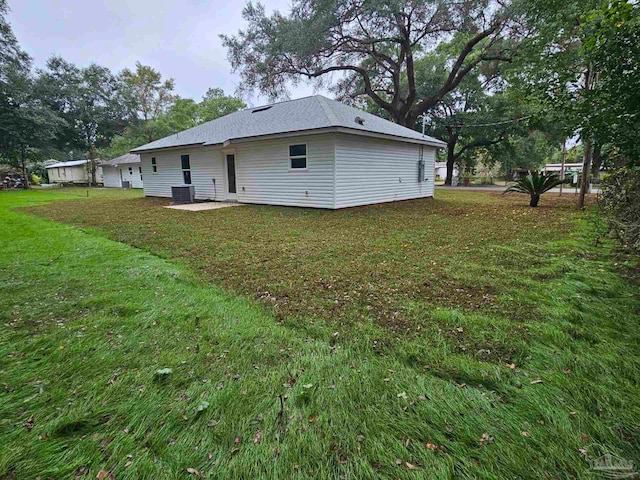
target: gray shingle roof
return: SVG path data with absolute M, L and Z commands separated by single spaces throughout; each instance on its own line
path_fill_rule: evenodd
M 348 128 L 355 134 L 373 133 L 396 138 L 397 140 L 414 141 L 440 147 L 445 146 L 443 142 L 432 137 L 424 136 L 415 131 L 331 99 L 317 95 L 239 111 L 133 149 L 131 153 L 188 145 L 217 145 L 229 141 L 268 135 L 331 128 Z M 361 125 L 356 121 L 356 116 L 365 121 Z
M 106 166 L 115 166 L 123 164 L 131 164 L 140 163 L 140 156 L 136 154 L 127 153 L 122 155 L 111 160 L 102 162 L 101 165 Z

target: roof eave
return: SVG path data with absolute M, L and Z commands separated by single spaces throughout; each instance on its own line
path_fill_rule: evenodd
M 284 132 L 254 136 L 229 139 L 221 144 L 225 147 L 235 143 L 242 143 L 252 141 L 256 141 L 274 138 L 284 138 L 293 136 L 317 134 L 330 133 L 343 133 L 384 139 L 408 143 L 422 144 L 439 148 L 446 148 L 446 143 L 436 140 L 406 137 L 381 133 L 358 129 L 339 126 L 330 126 L 312 129 Z M 219 143 L 213 144 L 209 144 L 205 143 L 204 146 L 209 146 L 220 145 Z
M 192 147 L 205 146 L 209 145 L 204 142 L 197 142 L 195 143 L 174 145 L 163 147 L 148 148 L 144 148 L 144 146 L 133 149 L 128 152 L 134 154 L 147 153 L 151 153 L 159 151 L 163 151 L 175 149 L 180 149 Z
M 206 147 L 221 146 L 226 147 L 236 143 L 242 143 L 275 138 L 284 138 L 302 135 L 310 135 L 328 133 L 342 133 L 384 139 L 408 143 L 420 144 L 440 148 L 446 148 L 446 143 L 433 139 L 407 137 L 364 130 L 340 126 L 329 126 L 303 130 L 299 130 L 235 138 L 228 139 L 223 142 L 210 143 L 204 142 L 153 148 L 146 149 L 141 147 L 131 150 L 130 153 L 151 153 L 181 149 L 193 147 Z

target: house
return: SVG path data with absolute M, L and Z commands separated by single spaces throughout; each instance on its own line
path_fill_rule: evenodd
M 141 164 L 139 155 L 128 153 L 108 161 L 102 162 L 101 165 L 103 171 L 104 187 L 116 187 L 143 188 L 143 181 Z
M 77 160 L 53 163 L 45 166 L 49 179 L 49 183 L 70 184 L 87 184 L 91 183 L 91 160 L 86 159 L 82 160 Z M 102 168 L 98 165 L 96 168 L 96 183 L 102 183 Z
M 353 206 L 432 196 L 434 191 L 434 163 L 436 150 L 446 145 L 442 142 L 376 116 L 319 95 L 239 111 L 131 150 L 140 155 L 145 196 L 172 197 L 172 186 L 193 185 L 196 199 L 336 209 Z
M 555 173 L 560 174 L 562 167 L 562 163 L 551 163 L 544 166 L 542 171 L 546 174 L 551 173 Z M 564 172 L 572 171 L 572 172 L 576 171 L 581 172 L 583 167 L 582 162 L 577 162 L 573 163 L 564 163 Z
M 446 179 L 447 171 L 447 162 L 435 162 L 435 174 L 436 180 L 444 181 Z M 459 177 L 459 171 L 457 166 L 454 166 L 453 173 L 453 178 Z

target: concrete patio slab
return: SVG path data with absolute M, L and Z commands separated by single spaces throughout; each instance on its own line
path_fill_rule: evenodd
M 164 207 L 165 208 L 188 211 L 202 211 L 213 210 L 222 208 L 231 207 L 242 206 L 243 204 L 232 202 L 205 202 L 201 203 L 186 204 L 176 205 L 172 205 Z

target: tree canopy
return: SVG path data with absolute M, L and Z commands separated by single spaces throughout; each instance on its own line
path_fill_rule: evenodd
M 294 0 L 288 16 L 277 13 L 267 15 L 263 6 L 249 2 L 242 13 L 249 26 L 235 35 L 222 35 L 232 67 L 240 73 L 243 88 L 256 89 L 272 97 L 279 97 L 286 94 L 288 82 L 298 83 L 301 79 L 314 79 L 323 84 L 331 84 L 331 73 L 343 75 L 332 86 L 359 85 L 359 90 L 348 92 L 352 95 L 366 95 L 397 123 L 413 128 L 418 117 L 439 104 L 446 95 L 456 89 L 466 76 L 484 62 L 509 61 L 511 11 L 501 2 L 488 0 L 457 2 L 441 0 L 367 0 L 357 2 L 326 0 Z M 416 61 L 441 41 L 449 41 L 456 53 L 441 82 L 428 94 L 419 94 Z

